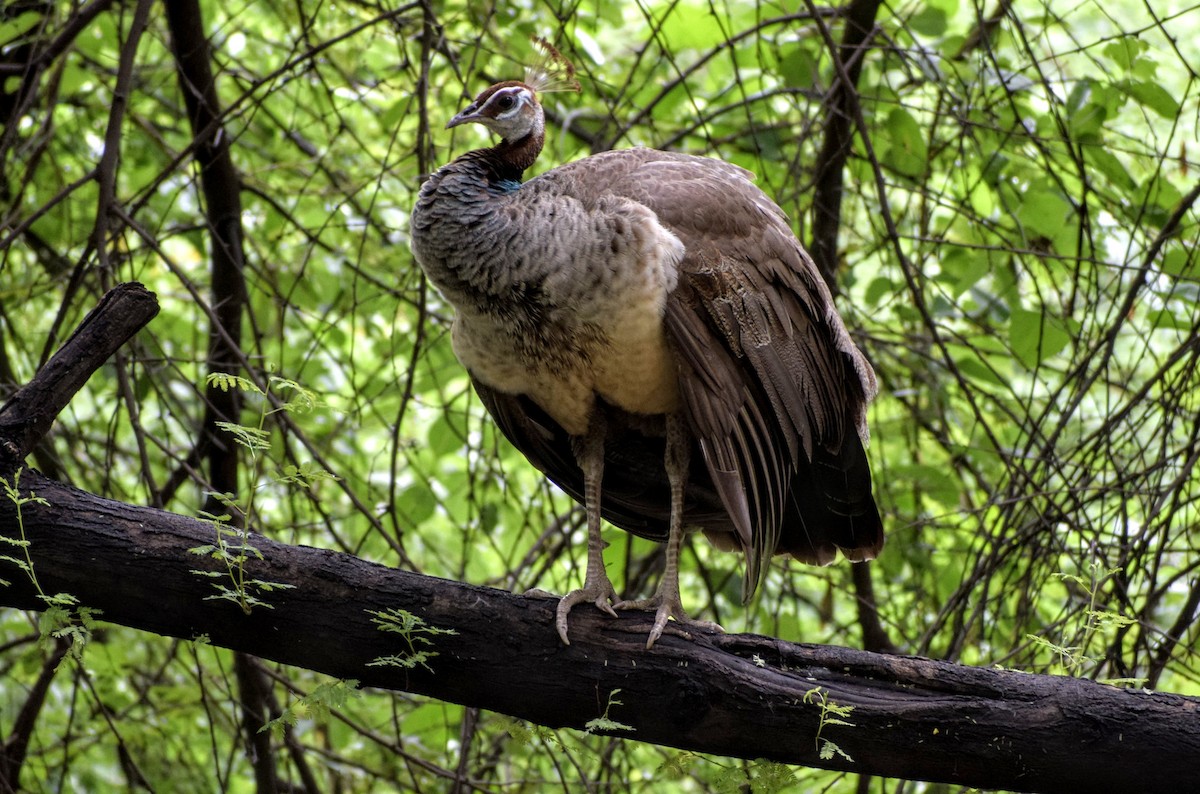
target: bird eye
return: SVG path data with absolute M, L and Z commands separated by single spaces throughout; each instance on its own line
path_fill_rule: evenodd
M 512 108 L 515 104 L 515 100 L 513 96 L 509 94 L 498 96 L 497 101 L 498 107 L 502 110 L 507 110 Z

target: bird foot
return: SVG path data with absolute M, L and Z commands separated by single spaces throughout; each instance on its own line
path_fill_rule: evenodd
M 597 608 L 613 617 L 617 616 L 611 604 L 619 600 L 611 583 L 606 575 L 595 580 L 585 581 L 584 587 L 570 592 L 560 599 L 557 609 L 555 626 L 564 645 L 570 645 L 568 637 L 568 615 L 573 606 L 580 603 L 589 602 L 593 603 Z
M 724 628 L 714 622 L 695 619 L 688 617 L 677 595 L 671 596 L 659 593 L 649 598 L 619 602 L 614 605 L 617 610 L 642 610 L 655 609 L 656 613 L 654 622 L 646 644 L 646 650 L 651 649 L 656 641 L 660 638 L 668 624 L 668 620 L 673 618 L 679 629 L 690 628 L 703 631 L 724 633 Z

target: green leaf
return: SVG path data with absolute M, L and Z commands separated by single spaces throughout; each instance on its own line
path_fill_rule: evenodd
M 1102 146 L 1088 145 L 1083 148 L 1084 157 L 1088 164 L 1108 178 L 1113 185 L 1124 190 L 1132 189 L 1135 184 L 1127 169 L 1119 158 L 1107 148 Z
M 299 697 L 287 706 L 278 717 L 267 722 L 259 728 L 259 733 L 271 730 L 282 731 L 285 727 L 294 726 L 303 718 L 313 719 L 326 716 L 332 711 L 341 709 L 352 698 L 358 698 L 362 694 L 356 679 L 347 679 L 342 681 L 324 682 L 320 684 L 307 695 Z
M 633 727 L 611 719 L 609 714 L 613 706 L 623 705 L 622 701 L 617 700 L 616 695 L 622 691 L 618 688 L 611 691 L 603 714 L 599 717 L 592 719 L 585 723 L 585 729 L 589 734 L 598 730 L 614 731 L 619 730 L 634 731 Z
M 986 182 L 979 181 L 972 188 L 969 194 L 971 208 L 980 218 L 988 218 L 994 213 L 997 205 L 996 194 Z
M 1160 268 L 1163 273 L 1178 277 L 1183 276 L 1194 277 L 1200 263 L 1200 257 L 1195 249 L 1172 246 L 1163 255 Z
M 786 84 L 791 87 L 798 88 L 810 88 L 817 84 L 818 72 L 817 61 L 808 48 L 798 44 L 794 44 L 785 48 L 777 58 L 777 67 Z
M 1075 141 L 1093 141 L 1097 139 L 1109 114 L 1108 104 L 1111 100 L 1112 87 L 1107 87 L 1107 91 L 1099 84 L 1085 78 L 1076 83 L 1068 97 L 1066 105 L 1068 134 Z
M 590 720 L 585 723 L 585 730 L 589 733 L 602 730 L 605 731 L 615 731 L 620 730 L 633 731 L 634 727 L 603 717 L 598 717 Z
M 399 513 L 410 526 L 417 526 L 429 519 L 435 512 L 437 505 L 436 497 L 430 489 L 423 484 L 415 484 L 402 491 L 397 499 L 396 507 Z
M 656 771 L 670 780 L 678 780 L 689 774 L 697 758 L 695 753 L 683 751 L 667 757 L 659 766 Z
M 390 608 L 384 611 L 366 610 L 372 617 L 371 622 L 381 631 L 399 635 L 405 646 L 402 653 L 376 658 L 366 666 L 388 666 L 414 670 L 418 665 L 432 672 L 429 661 L 440 654 L 436 651 L 423 646 L 434 646 L 434 637 L 458 634 L 455 630 L 431 626 L 414 613 L 398 608 Z
M 1161 211 L 1154 220 L 1160 224 L 1165 222 L 1167 214 L 1175 210 L 1181 201 L 1183 197 L 1180 191 L 1170 180 L 1160 173 L 1153 178 L 1144 188 L 1144 199 L 1151 207 Z
M 956 367 L 964 376 L 973 381 L 994 386 L 1005 386 L 1007 382 L 995 370 L 982 360 L 978 354 L 973 351 L 968 355 L 957 356 L 953 359 Z
M 1087 103 L 1076 112 L 1069 115 L 1068 120 L 1068 132 L 1073 140 L 1086 141 L 1094 139 L 1102 129 L 1104 123 L 1108 116 L 1108 111 L 1102 106 L 1096 103 Z
M 672 52 L 682 49 L 707 50 L 725 42 L 727 36 L 723 21 L 714 13 L 707 10 L 700 10 L 682 3 L 674 5 L 662 24 L 662 36 Z
M 959 482 L 946 467 L 923 464 L 912 464 L 895 468 L 897 475 L 904 477 L 906 481 L 914 483 L 924 495 L 950 510 L 959 503 L 961 491 Z
M 1147 320 L 1150 324 L 1150 328 L 1157 329 L 1166 328 L 1178 330 L 1185 330 L 1190 329 L 1192 325 L 1190 319 L 1185 317 L 1180 316 L 1170 309 L 1161 309 L 1163 310 L 1147 312 Z
M 261 389 L 248 378 L 224 372 L 214 372 L 207 375 L 205 379 L 206 384 L 224 392 L 235 390 L 258 394 L 262 394 Z
M 1070 203 L 1054 189 L 1047 187 L 1034 187 L 1025 193 L 1016 217 L 1023 227 L 1033 232 L 1035 236 L 1052 238 L 1059 233 L 1072 210 Z
M 947 30 L 948 18 L 946 12 L 932 4 L 925 4 L 921 9 L 907 20 L 909 26 L 918 33 L 931 38 L 941 36 Z
M 461 451 L 465 442 L 466 434 L 466 415 L 460 412 L 444 411 L 429 427 L 427 438 L 430 450 L 439 457 Z
M 1135 36 L 1125 36 L 1109 42 L 1104 47 L 1102 51 L 1105 56 L 1123 70 L 1128 71 L 1132 69 L 1140 54 L 1148 48 L 1149 44 Z
M 1123 81 L 1118 85 L 1123 89 L 1139 104 L 1153 111 L 1165 119 L 1174 120 L 1179 116 L 1180 106 L 1177 100 L 1162 86 L 1156 82 L 1146 81 Z
M 750 787 L 752 794 L 777 794 L 798 782 L 791 768 L 785 764 L 767 761 L 758 761 L 750 768 L 751 776 Z
M 941 274 L 938 278 L 939 283 L 948 285 L 950 296 L 956 299 L 988 275 L 991 270 L 991 264 L 987 256 L 978 251 L 959 246 L 946 248 L 944 254 L 939 263 Z
M 1070 344 L 1071 337 L 1061 321 L 1050 318 L 1042 311 L 1032 311 L 1018 308 L 1013 310 L 1010 316 L 1009 337 L 1010 346 L 1020 362 L 1027 368 L 1032 369 L 1048 358 L 1060 352 Z
M 378 122 L 381 129 L 386 130 L 394 130 L 406 115 L 412 111 L 412 98 L 405 96 L 391 103 L 385 111 L 379 115 Z
M 43 14 L 37 11 L 29 11 L 11 18 L 0 21 L 0 47 L 10 47 L 17 43 L 17 39 L 22 37 L 41 22 Z
M 894 280 L 883 276 L 873 279 L 867 286 L 864 295 L 864 299 L 867 305 L 874 306 L 878 306 L 886 296 L 898 294 L 900 287 Z
M 337 476 L 321 468 L 311 461 L 303 461 L 298 465 L 288 464 L 283 467 L 281 476 L 277 478 L 277 482 L 295 485 L 306 488 L 311 486 L 320 481 L 329 480 L 335 481 L 340 480 Z
M 271 445 L 271 432 L 257 428 L 218 420 L 215 425 L 233 436 L 236 443 L 248 449 L 258 451 L 269 449 Z
M 883 162 L 904 176 L 918 178 L 925 173 L 928 166 L 928 153 L 923 130 L 911 114 L 904 108 L 896 107 L 888 115 L 885 127 L 888 133 L 888 144 L 883 157 Z

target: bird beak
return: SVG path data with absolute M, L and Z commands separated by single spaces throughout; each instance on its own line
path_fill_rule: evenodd
M 446 125 L 446 130 L 466 123 L 478 121 L 478 107 L 473 103 L 453 117 Z

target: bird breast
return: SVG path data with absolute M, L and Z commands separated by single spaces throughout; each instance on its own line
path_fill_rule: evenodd
M 661 224 L 648 208 L 627 199 L 608 196 L 588 204 L 570 197 L 531 194 L 511 221 L 520 225 L 523 232 L 499 258 L 510 260 L 511 274 L 524 274 L 491 300 L 460 302 L 453 332 L 454 352 L 475 378 L 502 392 L 528 395 L 570 434 L 584 434 L 597 397 L 632 413 L 656 415 L 679 409 L 678 370 L 663 324 L 665 304 L 678 279 L 677 267 L 685 252 L 682 242 Z M 529 223 L 529 216 L 552 223 Z

